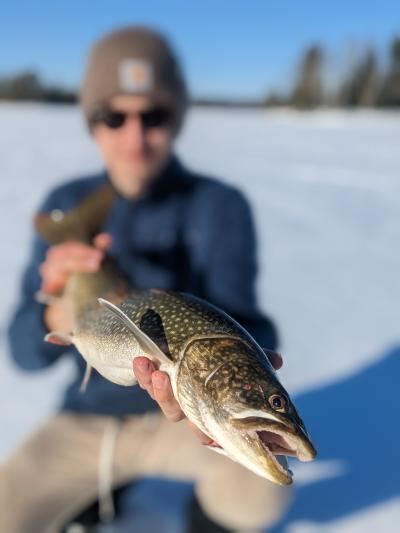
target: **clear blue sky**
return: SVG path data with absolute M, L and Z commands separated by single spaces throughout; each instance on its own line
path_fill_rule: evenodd
M 115 26 L 133 23 L 149 24 L 164 31 L 173 41 L 182 59 L 191 90 L 197 96 L 260 97 L 273 87 L 284 88 L 292 78 L 301 51 L 310 43 L 319 42 L 324 45 L 331 56 L 344 58 L 351 47 L 372 44 L 383 54 L 391 38 L 400 34 L 400 0 L 212 0 L 3 0 L 0 13 L 0 74 L 13 73 L 24 68 L 34 68 L 47 81 L 62 83 L 70 87 L 78 86 L 87 50 L 92 41 Z

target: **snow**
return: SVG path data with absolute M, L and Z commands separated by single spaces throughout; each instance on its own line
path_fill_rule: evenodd
M 259 294 L 261 307 L 275 318 L 280 328 L 285 365 L 280 377 L 299 407 L 320 451 L 318 461 L 308 464 L 293 463 L 298 494 L 285 522 L 275 530 L 293 533 L 323 532 L 362 533 L 378 531 L 395 532 L 400 522 L 399 439 L 400 401 L 398 391 L 400 364 L 399 316 L 400 288 L 400 257 L 396 246 L 400 241 L 400 115 L 393 112 L 358 111 L 348 112 L 326 110 L 310 113 L 282 110 L 273 111 L 212 109 L 193 109 L 177 148 L 185 163 L 235 184 L 243 190 L 253 206 L 259 237 Z M 2 290 L 0 327 L 2 334 L 17 298 L 20 273 L 29 251 L 31 214 L 48 188 L 69 177 L 100 168 L 99 157 L 86 131 L 77 108 L 3 103 L 0 107 L 3 128 L 0 133 L 0 159 L 2 163 L 2 202 L 0 232 L 3 251 L 0 267 Z M 24 374 L 13 366 L 8 357 L 3 333 L 0 340 L 1 420 L 0 457 L 6 457 L 22 438 L 54 410 L 71 369 L 68 360 L 38 374 Z

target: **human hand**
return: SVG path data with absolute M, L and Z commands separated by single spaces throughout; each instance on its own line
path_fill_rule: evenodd
M 46 294 L 53 295 L 61 292 L 72 274 L 83 272 L 97 272 L 104 257 L 105 251 L 111 246 L 111 236 L 106 233 L 101 233 L 94 238 L 93 245 L 88 245 L 80 242 L 70 241 L 51 246 L 48 250 L 44 261 L 40 266 L 39 270 L 42 278 L 41 291 Z
M 133 369 L 139 385 L 157 402 L 167 419 L 173 422 L 177 422 L 186 418 L 177 401 L 174 396 L 168 374 L 157 369 L 152 361 L 146 357 L 138 357 L 133 360 Z M 188 421 L 189 426 L 201 443 L 205 445 L 218 447 L 219 445 L 208 436 L 201 431 L 197 426 L 190 421 Z M 283 364 L 282 356 L 278 353 L 270 350 L 264 350 L 273 367 L 277 370 L 281 368 Z
M 82 272 L 96 272 L 99 268 L 105 252 L 111 246 L 111 236 L 106 233 L 101 233 L 95 237 L 92 246 L 78 242 L 70 241 L 55 245 L 50 247 L 47 253 L 44 261 L 39 268 L 42 279 L 40 294 L 41 299 L 48 304 L 44 311 L 44 321 L 49 331 L 70 331 L 72 328 L 72 317 L 69 310 L 61 298 L 51 298 L 61 293 L 72 274 Z

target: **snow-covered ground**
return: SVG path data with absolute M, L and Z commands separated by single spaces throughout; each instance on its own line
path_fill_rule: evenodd
M 286 364 L 281 373 L 284 384 L 294 396 L 320 450 L 318 462 L 294 466 L 297 481 L 297 498 L 284 523 L 276 530 L 294 533 L 323 532 L 363 533 L 379 531 L 396 532 L 400 523 L 400 396 L 399 389 L 400 367 L 400 255 L 397 248 L 400 241 L 400 114 L 363 111 L 351 113 L 327 111 L 305 114 L 292 111 L 243 111 L 195 109 L 190 115 L 177 149 L 186 163 L 241 187 L 253 205 L 259 234 L 260 254 L 259 294 L 261 307 L 270 313 L 279 324 Z M 0 264 L 1 296 L 0 326 L 2 334 L 17 297 L 19 274 L 28 254 L 31 214 L 48 188 L 66 178 L 99 168 L 100 162 L 76 108 L 1 104 L 0 156 L 1 188 L 0 233 L 3 251 Z M 5 457 L 15 445 L 54 409 L 71 369 L 67 360 L 46 371 L 26 376 L 9 363 L 3 333 L 0 340 L 1 418 L 0 457 Z

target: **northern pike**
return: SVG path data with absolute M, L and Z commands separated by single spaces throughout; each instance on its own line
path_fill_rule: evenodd
M 224 454 L 261 476 L 281 485 L 291 484 L 293 475 L 288 466 L 286 456 L 294 456 L 303 461 L 313 460 L 316 452 L 305 427 L 287 392 L 281 384 L 265 352 L 244 328 L 222 310 L 192 295 L 158 289 L 136 290 L 127 287 L 116 269 L 106 262 L 98 272 L 72 275 L 63 293 L 73 315 L 73 332 L 51 332 L 45 338 L 50 342 L 75 345 L 86 361 L 89 369 L 93 368 L 110 381 L 121 385 L 130 386 L 136 383 L 131 361 L 137 356 L 145 356 L 154 361 L 157 367 L 169 375 L 174 395 L 185 415 L 206 434 L 221 447 L 210 447 Z M 75 219 L 80 213 L 87 213 L 92 207 L 99 211 L 95 199 L 109 193 L 105 190 L 94 193 L 74 212 L 58 217 L 41 214 L 35 222 L 41 235 L 51 242 L 60 241 L 62 234 L 71 235 L 71 226 L 82 228 L 82 223 L 76 224 Z M 105 214 L 108 203 L 99 201 Z

